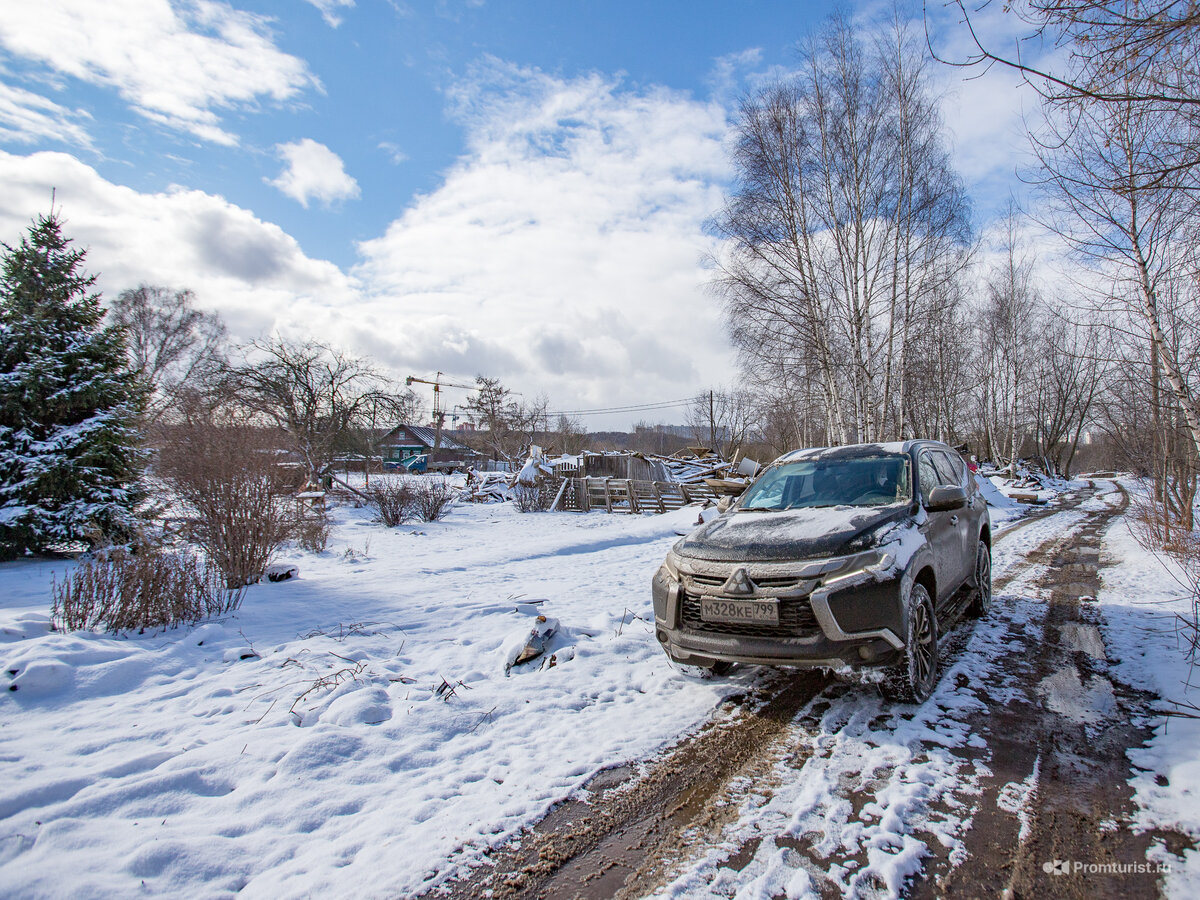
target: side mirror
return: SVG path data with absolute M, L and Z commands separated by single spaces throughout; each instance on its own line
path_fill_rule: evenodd
M 967 499 L 965 490 L 960 486 L 940 485 L 931 490 L 926 507 L 927 511 L 932 512 L 947 511 L 965 507 Z
M 729 495 L 722 495 L 717 502 L 717 509 L 718 513 L 726 513 L 732 505 L 735 498 Z

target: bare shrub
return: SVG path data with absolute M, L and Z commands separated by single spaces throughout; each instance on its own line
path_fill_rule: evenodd
M 1176 564 L 1177 570 L 1167 569 L 1171 575 L 1191 596 L 1190 617 L 1176 614 L 1176 623 L 1189 645 L 1188 658 L 1195 662 L 1200 662 L 1200 532 L 1184 526 L 1169 504 L 1165 504 L 1156 496 L 1135 496 L 1131 498 L 1130 528 L 1134 537 L 1142 547 L 1151 553 L 1164 555 Z
M 52 585 L 52 618 L 56 626 L 65 630 L 85 630 L 100 629 L 113 633 L 190 624 L 211 616 L 226 614 L 240 607 L 244 588 L 227 589 L 224 574 L 215 566 L 186 551 L 165 551 L 157 548 L 141 547 L 132 552 L 117 548 L 102 556 L 83 562 L 60 582 L 56 577 Z
M 549 510 L 555 498 L 556 486 L 546 482 L 541 482 L 535 485 L 517 484 L 513 490 L 513 499 L 515 508 L 521 513 L 534 512 L 543 512 Z
M 376 510 L 376 520 L 389 527 L 395 527 L 409 520 L 415 514 L 415 492 L 407 480 L 385 479 L 379 480 L 366 492 Z
M 160 473 L 194 521 L 193 537 L 213 563 L 224 573 L 230 589 L 256 582 L 279 547 L 296 533 L 297 518 L 293 498 L 298 486 L 296 470 L 279 466 L 272 431 L 246 426 L 221 426 L 203 424 L 174 427 L 160 454 Z
M 295 537 L 297 542 L 304 550 L 314 553 L 322 553 L 327 547 L 331 532 L 331 525 L 327 516 L 322 512 L 318 512 L 299 516 L 295 525 Z
M 422 481 L 413 488 L 413 509 L 416 516 L 422 521 L 431 522 L 440 520 L 446 516 L 454 499 L 455 492 L 445 480 L 439 479 L 428 479 Z

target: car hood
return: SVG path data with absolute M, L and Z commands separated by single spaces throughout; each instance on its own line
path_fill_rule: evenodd
M 755 562 L 808 559 L 835 556 L 870 548 L 870 541 L 855 547 L 848 546 L 856 539 L 889 523 L 902 520 L 909 515 L 909 506 L 905 504 L 876 508 L 851 507 L 847 506 L 797 509 L 774 512 L 748 512 L 732 511 L 705 524 L 676 544 L 675 552 L 681 556 L 706 560 Z

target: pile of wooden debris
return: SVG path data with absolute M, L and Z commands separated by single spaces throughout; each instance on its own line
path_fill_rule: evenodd
M 461 499 L 473 502 L 500 502 L 512 499 L 518 486 L 553 489 L 551 509 L 583 511 L 663 512 L 694 502 L 712 500 L 721 495 L 738 495 L 747 486 L 759 469 L 758 463 L 748 459 L 728 461 L 704 447 L 689 448 L 671 456 L 622 451 L 584 452 L 580 454 L 549 457 L 535 445 L 521 470 L 515 474 L 470 472 Z

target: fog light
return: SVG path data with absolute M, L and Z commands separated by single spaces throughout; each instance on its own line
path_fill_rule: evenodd
M 664 644 L 668 643 L 668 637 L 665 631 L 659 629 L 656 633 L 657 638 L 660 643 Z
M 873 659 L 876 655 L 874 650 L 869 645 L 861 645 L 858 649 L 859 657 L 865 661 Z

